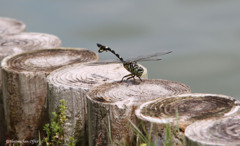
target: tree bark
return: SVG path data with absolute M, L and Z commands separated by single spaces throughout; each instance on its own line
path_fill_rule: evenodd
M 8 138 L 18 140 L 38 140 L 38 132 L 43 130 L 43 125 L 48 122 L 49 116 L 47 110 L 47 105 L 46 101 L 47 93 L 47 88 L 46 77 L 50 72 L 63 66 L 72 64 L 77 63 L 95 61 L 98 59 L 97 55 L 93 52 L 89 51 L 85 49 L 73 48 L 57 48 L 53 49 L 47 49 L 31 51 L 25 53 L 9 56 L 3 59 L 2 63 L 3 87 L 3 99 L 7 129 L 9 136 Z
M 0 17 L 0 38 L 7 35 L 11 35 L 19 33 L 25 31 L 26 26 L 23 22 L 10 18 L 4 17 Z
M 51 118 L 52 112 L 56 110 L 56 109 L 60 104 L 59 100 L 63 99 L 66 101 L 67 111 L 67 115 L 68 119 L 65 125 L 65 137 L 68 141 L 69 137 L 73 137 L 79 141 L 76 142 L 80 145 L 87 145 L 87 112 L 86 93 L 92 88 L 96 86 L 108 82 L 119 81 L 126 75 L 130 73 L 120 64 L 93 65 L 91 64 L 73 64 L 75 65 L 68 66 L 58 69 L 54 71 L 49 75 L 47 80 L 48 84 L 48 96 L 49 114 Z M 147 78 L 147 70 L 142 66 L 146 70 L 143 74 L 143 78 Z
M 61 40 L 57 37 L 53 35 L 42 33 L 30 33 L 24 32 L 19 34 L 4 36 L 4 37 L 0 39 L 0 61 L 2 61 L 2 59 L 10 55 L 26 52 L 26 51 L 42 49 L 49 48 L 53 48 L 61 46 Z M 0 69 L 0 82 L 2 81 L 1 68 Z M 0 84 L 0 89 L 2 89 L 1 86 Z
M 196 121 L 213 118 L 218 118 L 236 113 L 240 107 L 236 104 L 237 101 L 230 97 L 222 95 L 210 94 L 198 94 L 186 94 L 175 96 L 171 96 L 165 99 L 158 99 L 142 104 L 136 111 L 136 116 L 138 120 L 138 126 L 140 123 L 144 123 L 146 129 L 150 129 L 151 123 L 153 128 L 152 135 L 155 141 L 162 142 L 161 145 L 164 141 L 165 136 L 163 132 L 167 124 L 180 128 L 180 131 L 184 132 L 187 126 L 191 124 Z M 179 142 L 176 134 L 175 142 Z M 178 133 L 178 135 L 183 135 L 183 133 Z
M 15 54 L 16 53 L 20 53 L 31 50 L 35 50 L 45 48 L 52 48 L 57 47 L 61 45 L 61 42 L 59 38 L 53 35 L 41 33 L 20 33 L 18 32 L 24 31 L 26 25 L 13 19 L 5 18 L 0 18 L 0 63 L 4 57 Z M 2 93 L 2 76 L 1 65 L 0 68 L 0 120 L 0 131 L 1 131 L 0 135 L 0 139 L 5 139 L 2 141 L 5 141 L 6 125 L 4 118 L 3 104 Z M 11 34 L 16 34 L 14 35 Z
M 103 84 L 92 89 L 91 89 L 87 95 L 88 109 L 89 135 L 89 142 L 90 146 L 101 145 L 115 145 L 119 144 L 128 145 L 131 143 L 133 136 L 133 132 L 129 125 L 129 119 L 135 123 L 135 117 L 134 112 L 137 107 L 144 102 L 156 99 L 157 98 L 166 98 L 167 96 L 181 94 L 186 93 L 190 93 L 189 87 L 181 83 L 164 80 L 158 80 L 143 80 L 142 82 L 138 81 L 132 81 L 116 82 Z

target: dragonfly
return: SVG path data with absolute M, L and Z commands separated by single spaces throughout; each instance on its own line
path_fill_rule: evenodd
M 144 71 L 144 69 L 136 62 L 147 61 L 154 61 L 163 60 L 160 57 L 160 56 L 171 53 L 173 51 L 157 52 L 152 54 L 135 57 L 130 58 L 125 60 L 117 53 L 109 47 L 107 46 L 102 45 L 98 43 L 97 44 L 98 48 L 99 47 L 98 53 L 107 52 L 109 51 L 116 56 L 119 60 L 115 60 L 105 61 L 105 63 L 122 63 L 124 68 L 131 73 L 127 75 L 122 78 L 121 82 L 125 79 L 123 78 L 128 78 L 125 80 L 128 80 L 132 78 L 135 80 L 135 77 L 137 77 L 142 81 L 141 77 Z

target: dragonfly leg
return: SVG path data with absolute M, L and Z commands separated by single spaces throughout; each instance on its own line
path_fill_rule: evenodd
M 132 76 L 126 79 L 129 80 L 127 79 L 132 78 L 133 74 L 129 74 L 125 76 L 124 76 L 121 81 L 122 82 L 124 78 L 129 77 L 127 76 Z
M 135 80 L 135 77 L 134 79 L 135 75 L 130 74 L 133 76 L 128 77 L 127 80 L 128 80 L 132 78 Z
M 142 80 L 139 76 L 138 78 L 142 81 Z

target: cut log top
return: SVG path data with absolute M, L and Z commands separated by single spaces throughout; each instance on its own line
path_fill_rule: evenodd
M 68 65 L 76 63 L 82 63 L 86 62 L 97 61 L 98 60 L 98 56 L 93 52 L 85 49 L 77 48 L 53 48 L 55 49 L 50 49 L 36 50 L 23 53 L 10 56 L 7 57 L 3 59 L 2 64 L 2 68 L 9 71 L 18 72 L 50 72 L 65 65 Z
M 144 79 L 142 82 L 138 80 L 134 81 L 130 81 L 118 82 L 108 83 L 98 86 L 89 91 L 88 97 L 91 101 L 107 104 L 111 104 L 122 105 L 120 104 L 129 105 L 138 105 L 141 103 L 158 98 L 165 97 L 170 95 L 174 95 L 186 93 L 190 93 L 190 91 L 189 87 L 183 84 L 176 82 L 166 80 L 162 80 L 158 79 L 156 80 Z
M 0 39 L 0 59 L 1 59 L 9 55 L 11 55 L 17 53 L 21 53 L 25 51 L 40 49 L 48 48 L 52 48 L 61 46 L 61 40 L 57 37 L 53 35 L 42 33 L 30 33 L 25 32 L 14 35 L 4 36 L 4 38 Z
M 74 88 L 89 89 L 95 86 L 102 84 L 106 82 L 121 81 L 122 77 L 130 73 L 121 65 L 123 64 L 115 64 L 97 65 L 99 66 L 84 64 L 85 65 L 79 64 L 75 64 L 73 65 L 58 69 L 51 73 L 48 77 L 48 83 L 54 86 L 60 87 L 68 89 L 70 88 Z
M 24 31 L 26 27 L 26 25 L 22 22 L 11 18 L 1 17 L 0 18 L 0 37 L 2 37 L 6 35 L 16 34 Z
M 152 101 L 146 103 L 142 105 L 136 110 L 136 114 L 138 118 L 148 121 L 158 123 L 167 123 L 172 122 L 175 120 L 182 121 L 186 122 L 186 125 L 193 121 L 205 119 L 209 118 L 220 117 L 226 115 L 230 115 L 237 112 L 239 108 L 239 102 L 232 98 L 227 96 L 222 95 L 208 94 L 186 94 L 184 95 L 173 96 L 165 99 L 159 99 Z
M 187 144 L 191 145 L 218 145 L 231 146 L 240 145 L 240 115 L 236 115 L 234 116 L 226 117 L 221 119 L 215 120 L 204 120 L 196 122 L 187 127 L 185 132 L 185 136 L 187 140 Z

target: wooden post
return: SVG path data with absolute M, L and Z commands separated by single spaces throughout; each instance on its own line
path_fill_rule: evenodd
M 15 34 L 25 31 L 26 26 L 23 22 L 10 18 L 4 17 L 0 17 L 0 38 L 4 36 L 9 35 Z
M 164 135 L 163 130 L 166 125 L 167 124 L 178 127 L 183 132 L 187 126 L 196 121 L 206 119 L 213 118 L 217 118 L 232 114 L 237 112 L 239 108 L 239 105 L 236 105 L 237 101 L 230 97 L 222 95 L 208 94 L 200 94 L 194 93 L 196 94 L 186 94 L 175 96 L 171 96 L 167 98 L 163 99 L 158 99 L 142 104 L 136 111 L 136 116 L 138 120 L 138 126 L 142 122 L 145 128 L 149 130 L 152 123 L 153 128 L 152 135 L 154 141 L 164 142 Z M 178 137 L 175 137 L 174 140 L 175 143 L 179 143 Z M 178 135 L 183 135 L 183 133 L 178 133 Z M 161 142 L 157 144 L 162 144 Z
M 217 119 L 212 119 L 199 121 L 194 123 L 187 127 L 185 132 L 186 144 L 188 146 L 235 146 L 240 145 L 240 119 L 240 115 L 234 115 L 236 116 L 223 117 L 225 118 Z
M 115 64 L 97 65 L 97 66 L 90 64 L 73 64 L 75 65 L 68 66 L 58 69 L 54 71 L 49 75 L 47 79 L 48 85 L 48 96 L 49 114 L 51 118 L 52 114 L 60 104 L 59 100 L 63 99 L 66 101 L 67 111 L 67 115 L 68 119 L 65 125 L 65 140 L 68 140 L 70 136 L 75 138 L 75 139 L 79 145 L 88 145 L 87 138 L 87 113 L 86 94 L 90 89 L 96 86 L 108 82 L 119 81 L 126 75 L 130 73 L 124 68 L 122 64 Z M 147 70 L 142 66 L 144 69 L 143 78 L 147 78 Z
M 85 49 L 75 48 L 56 48 L 54 49 L 47 49 L 31 51 L 25 53 L 9 56 L 3 59 L 2 63 L 3 89 L 3 99 L 7 129 L 9 136 L 8 138 L 18 140 L 38 140 L 39 131 L 42 131 L 45 123 L 48 122 L 48 116 L 46 99 L 47 95 L 47 88 L 46 77 L 50 72 L 63 66 L 72 64 L 77 63 L 95 61 L 98 59 L 97 55 L 93 52 Z
M 28 51 L 32 50 L 45 49 L 49 48 L 53 48 L 61 46 L 61 40 L 57 37 L 53 35 L 42 33 L 30 33 L 25 32 L 14 35 L 4 36 L 4 38 L 0 39 L 0 61 L 5 57 L 11 55 Z M 1 81 L 2 76 L 1 73 L 1 67 L 0 69 L 0 83 Z M 1 85 L 0 88 L 1 90 Z
M 15 20 L 10 19 L 6 18 L 0 18 L 0 63 L 4 57 L 15 54 L 15 53 L 19 53 L 27 51 L 45 48 L 51 48 L 58 47 L 62 44 L 59 38 L 53 35 L 42 33 L 21 33 L 13 35 L 7 35 L 7 34 L 11 34 L 19 32 L 24 30 L 26 26 L 22 23 Z M 4 137 L 6 129 L 4 118 L 3 104 L 2 93 L 2 75 L 1 66 L 0 68 L 0 120 L 0 134 L 0 139 L 5 139 Z
M 138 81 L 132 81 L 116 82 L 103 84 L 92 89 L 91 89 L 87 95 L 88 109 L 89 135 L 89 142 L 90 146 L 101 145 L 107 146 L 120 144 L 125 145 L 129 145 L 133 137 L 133 133 L 131 128 L 129 126 L 129 120 L 131 120 L 135 123 L 135 118 L 134 112 L 137 107 L 144 102 L 152 100 L 158 98 L 164 98 L 171 95 L 181 94 L 186 93 L 190 93 L 189 87 L 181 83 L 164 80 L 145 80 L 145 78 L 142 82 Z
M 21 53 L 27 51 L 41 49 L 59 47 L 61 44 L 61 40 L 57 37 L 56 36 L 44 33 L 35 33 L 23 32 L 18 34 L 5 36 L 0 40 L 0 59 L 1 61 L 4 57 L 18 53 Z
M 1 62 L 3 58 L 8 56 L 11 55 L 28 51 L 33 50 L 43 49 L 48 48 L 53 48 L 61 46 L 61 40 L 57 37 L 53 35 L 42 33 L 30 33 L 24 32 L 19 34 L 4 36 L 4 37 L 0 39 L 0 60 Z M 1 71 L 0 72 L 0 83 L 1 81 L 1 76 L 2 78 Z

